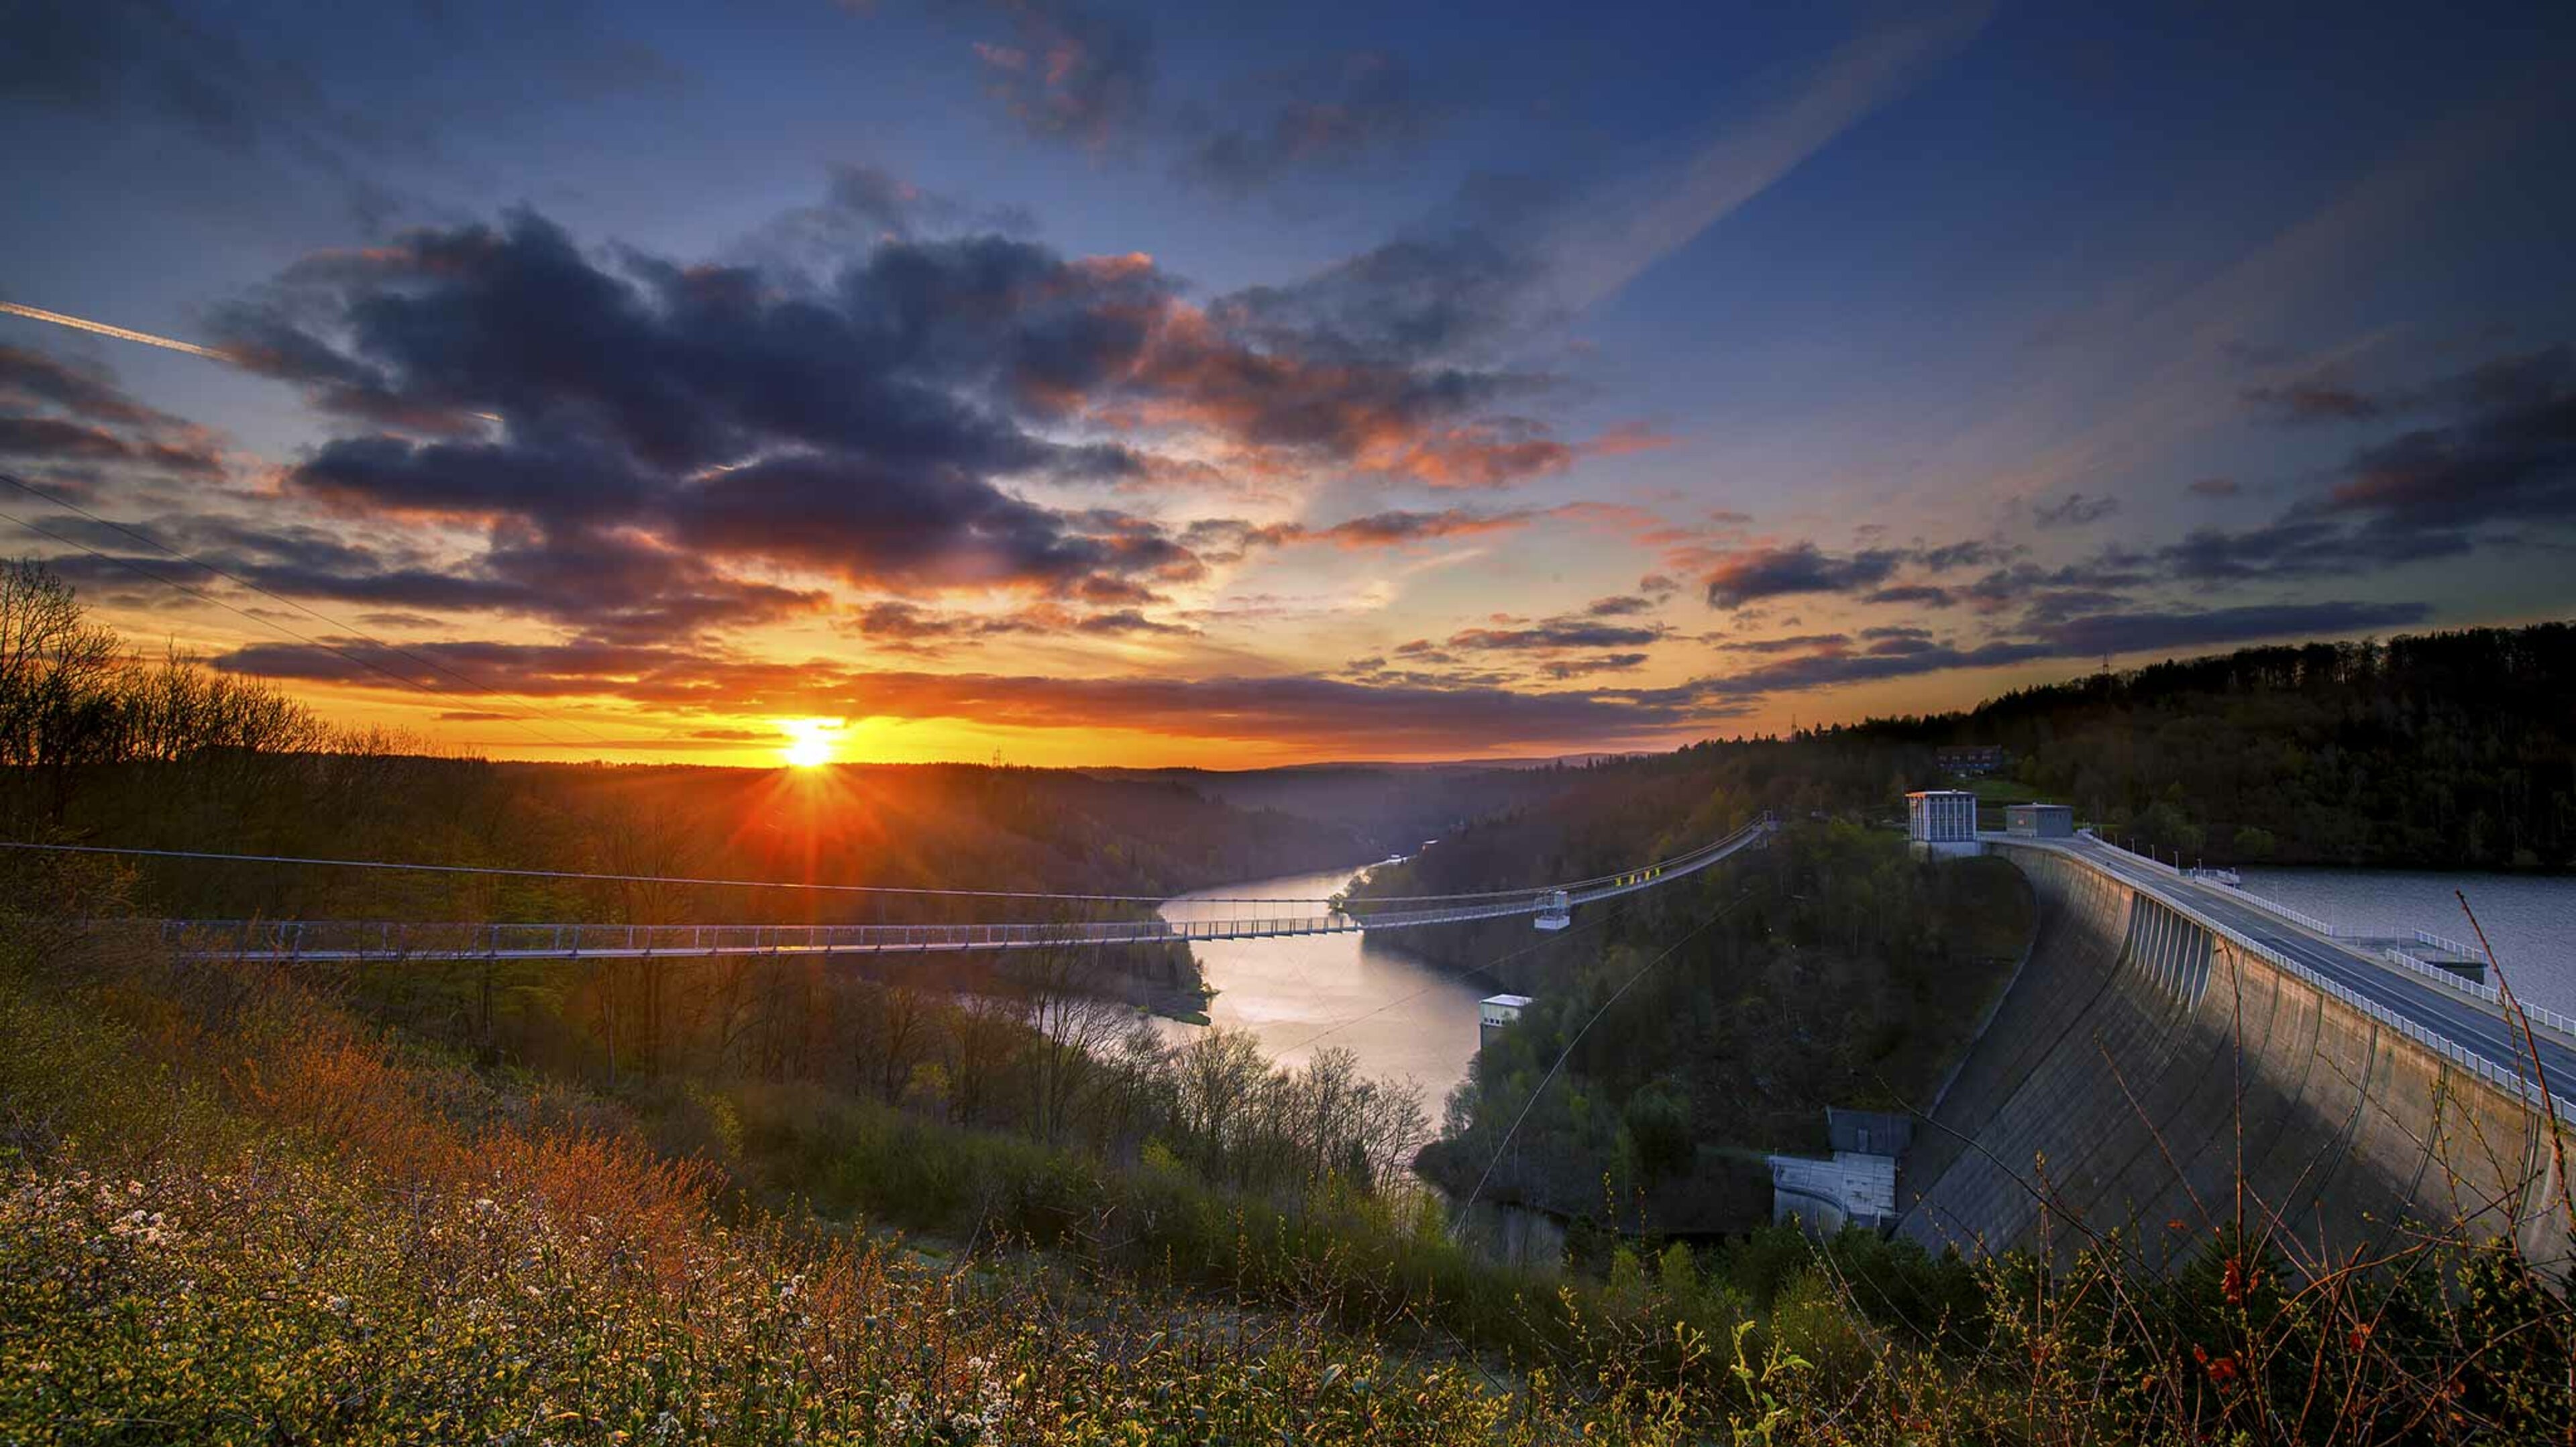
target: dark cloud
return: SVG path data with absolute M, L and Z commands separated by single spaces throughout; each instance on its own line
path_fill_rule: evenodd
M 2117 514 L 2120 506 L 2117 498 L 2102 496 L 2089 497 L 2080 492 L 2075 492 L 2056 502 L 2034 507 L 2034 520 L 2041 528 L 2069 528 L 2085 526 Z
M 1849 644 L 1850 637 L 1844 633 L 1787 635 L 1772 638 L 1735 640 L 1719 643 L 1718 647 L 1731 651 L 1770 654 L 1816 649 L 1838 648 Z
M 1349 548 L 1396 545 L 1516 529 L 1526 525 L 1532 515 L 1526 512 L 1482 514 L 1456 508 L 1430 512 L 1394 510 L 1356 517 L 1319 529 L 1293 525 L 1264 530 L 1263 536 L 1282 542 L 1323 542 Z
M 1060 514 L 1029 504 L 961 471 L 892 467 L 843 455 L 811 454 L 768 459 L 674 488 L 662 500 L 673 541 L 685 546 L 782 561 L 872 587 L 929 588 L 1037 586 L 1054 591 L 1074 586 L 1100 569 L 1147 570 L 1187 556 L 1176 544 L 1165 543 L 1141 556 L 1114 539 L 1076 533 Z
M 937 614 L 908 602 L 890 600 L 874 603 L 860 610 L 853 621 L 860 632 L 875 640 L 909 643 L 933 639 L 946 639 L 974 633 L 986 626 L 983 620 L 957 615 Z
M 1379 363 L 1389 359 L 1417 363 L 1473 350 L 1499 337 L 1517 318 L 1540 268 L 1487 233 L 1470 231 L 1394 241 L 1358 255 L 1292 285 L 1247 287 L 1211 302 L 1211 314 L 1228 328 L 1262 345 L 1322 359 Z
M 2439 413 L 2442 420 L 2360 448 L 2344 462 L 2324 496 L 2296 504 L 2268 525 L 2242 530 L 2198 529 L 2156 555 L 2180 579 L 2210 581 L 2334 575 L 2468 553 L 2484 539 L 2524 539 L 2534 528 L 2562 528 L 2576 521 L 2576 352 L 2563 345 L 2497 359 L 2375 403 L 2374 417 L 2409 409 Z M 2231 482 L 2222 489 L 2195 484 L 2195 490 L 2223 496 L 2235 490 Z
M 1662 637 L 1660 629 L 1629 627 L 1561 617 L 1522 628 L 1487 628 L 1463 630 L 1451 635 L 1445 643 L 1448 649 L 1463 651 L 1519 651 L 1588 648 L 1617 648 L 1655 643 Z
M 1544 663 L 1540 671 L 1547 678 L 1559 681 L 1607 672 L 1631 671 L 1643 665 L 1650 656 L 1642 651 L 1593 655 Z
M 511 613 L 539 619 L 603 640 L 681 639 L 709 629 L 761 623 L 822 607 L 824 594 L 728 575 L 702 558 L 669 549 L 633 531 L 544 526 L 508 519 L 489 529 L 487 551 L 465 565 L 451 564 L 417 548 L 365 543 L 313 525 L 254 523 L 223 514 L 172 512 L 132 525 L 143 536 L 255 587 L 290 598 L 355 602 L 376 609 Z M 133 549 L 136 537 L 72 516 L 47 522 L 54 532 L 117 556 Z M 148 552 L 135 560 L 151 572 L 166 572 L 173 564 Z
M 1597 617 L 1637 616 L 1652 612 L 1656 605 L 1653 599 L 1639 595 L 1614 595 L 1595 599 L 1583 610 L 1588 616 Z
M 1017 235 L 1035 231 L 1035 217 L 1021 208 L 974 206 L 951 196 L 921 187 L 875 165 L 846 164 L 834 167 L 823 210 L 874 229 L 875 234 L 906 239 L 926 230 L 981 229 Z
M 1188 635 L 1198 631 L 1185 625 L 1169 623 L 1149 618 L 1133 608 L 1091 615 L 1078 620 L 1074 626 L 1081 632 L 1116 635 L 1137 634 Z
M 1212 431 L 1238 446 L 1439 482 L 1494 484 L 1560 465 L 1570 451 L 1524 421 L 1476 410 L 1524 384 L 1497 372 L 1357 360 L 1364 341 L 1284 328 L 1259 345 L 1178 300 L 1177 285 L 1142 258 L 1070 259 L 1000 235 L 881 241 L 822 287 L 743 268 L 683 267 L 630 251 L 594 258 L 543 217 L 520 211 L 501 224 L 410 233 L 391 246 L 311 257 L 217 319 L 220 332 L 256 369 L 303 384 L 319 407 L 378 428 L 329 439 L 285 474 L 286 489 L 337 507 L 512 529 L 518 551 L 599 554 L 603 538 L 632 535 L 701 561 L 700 590 L 712 600 L 736 567 L 781 566 L 885 590 L 1027 589 L 1121 609 L 1160 601 L 1150 584 L 1202 576 L 1199 543 L 1232 550 L 1293 540 L 1368 547 L 1521 525 L 1525 513 L 1383 512 L 1323 528 L 1258 530 L 1220 518 L 1177 537 L 1134 519 L 1032 504 L 1013 487 L 1020 479 L 1125 484 L 1154 470 L 1155 460 L 1120 444 L 1064 439 L 1065 424 L 1101 414 Z M 501 581 L 542 588 L 539 571 L 511 575 L 499 547 L 437 588 L 363 570 L 348 596 L 431 607 L 528 606 Z M 907 203 L 881 174 L 847 172 L 842 205 L 881 211 Z
M 817 205 L 791 209 L 756 231 L 739 249 L 750 264 L 801 276 L 832 274 L 882 241 L 966 232 L 995 232 L 1014 237 L 1032 236 L 1039 228 L 1035 216 L 1023 207 L 977 205 L 921 186 L 874 164 L 835 165 L 823 200 Z
M 2022 598 L 2022 627 L 2037 627 L 2081 614 L 2106 612 L 2127 606 L 2131 600 L 2127 594 L 2106 589 L 2066 588 L 2045 588 L 2030 592 Z
M 1880 638 L 1859 652 L 1834 644 L 1736 673 L 1702 678 L 1678 690 L 1681 695 L 1728 698 L 1818 689 L 1940 672 L 2136 652 L 2223 646 L 2268 639 L 2357 632 L 2419 623 L 2430 616 L 2429 606 L 2419 603 L 2335 602 L 2193 610 L 2096 613 L 2029 630 L 2027 636 L 2000 638 L 1965 648 L 1909 633 Z
M 1761 599 L 1812 593 L 1862 593 L 1870 601 L 1928 601 L 1938 589 L 1910 586 L 1882 587 L 1900 568 L 1911 567 L 1934 573 L 2004 562 L 2021 554 L 2022 548 L 1980 540 L 1966 540 L 1933 547 L 1919 542 L 1903 548 L 1872 547 L 1845 554 L 1827 553 L 1810 540 L 1790 544 L 1757 546 L 1719 553 L 1704 579 L 1707 601 L 1714 607 L 1737 609 Z
M 1857 653 L 1837 648 L 1781 659 L 1742 672 L 1699 680 L 1693 686 L 1697 691 L 1725 698 L 1811 690 L 1957 669 L 1995 667 L 2061 655 L 2058 649 L 2044 642 L 2016 641 L 1990 643 L 1971 649 L 1935 646 L 1903 654 Z
M 2249 404 L 2273 420 L 2290 423 L 2334 422 L 2366 420 L 2384 416 L 2391 409 L 2386 401 L 2350 387 L 2314 380 L 2246 388 L 2240 395 Z
M 986 83 L 1011 116 L 1034 135 L 1099 148 L 1128 139 L 1146 123 L 1152 109 L 1156 70 L 1151 36 L 1144 26 L 1129 17 L 1066 0 L 994 0 L 993 8 L 1010 24 L 1008 40 L 975 42 L 974 49 L 984 66 Z
M 2242 490 L 2239 483 L 2228 477 L 2209 477 L 2195 480 L 2186 489 L 2192 494 L 2204 497 L 2230 497 L 2238 495 Z
M 0 458 L 40 473 L 45 481 L 84 481 L 108 469 L 194 480 L 216 479 L 225 473 L 220 451 L 210 433 L 136 401 L 121 389 L 113 373 L 104 367 L 64 360 L 36 350 L 0 344 L 0 438 Z
M 1936 608 L 1952 607 L 1956 601 L 1949 590 L 1938 586 L 1917 584 L 1878 589 L 1862 596 L 1862 601 L 1875 604 L 1905 604 Z
M 1363 50 L 1317 66 L 1260 77 L 1233 86 L 1226 102 L 1187 105 L 1176 123 L 1185 142 L 1176 168 L 1183 177 L 1238 194 L 1261 188 L 1294 171 L 1342 169 L 1371 154 L 1408 145 L 1429 129 L 1437 116 L 1400 57 Z
M 27 0 L 11 9 L 12 44 L 0 54 L 0 95 L 91 113 L 141 112 L 183 128 L 218 146 L 238 150 L 272 142 L 306 148 L 318 142 L 380 155 L 389 143 L 388 134 L 360 111 L 335 106 L 310 74 L 297 65 L 258 54 L 225 28 L 201 24 L 181 7 L 161 4 L 102 5 L 76 0 Z
M 21 411 L 48 407 L 77 418 L 108 425 L 147 428 L 178 428 L 185 425 L 178 419 L 141 404 L 123 392 L 111 372 L 103 367 L 57 358 L 35 350 L 0 343 L 0 405 Z
M 1945 572 L 1965 567 L 1990 566 L 2007 563 L 2021 555 L 2026 549 L 1982 540 L 1965 540 L 1937 547 L 1918 546 L 1894 554 L 1900 559 L 1935 572 Z
M 1652 573 L 1641 576 L 1637 585 L 1639 593 L 1658 598 L 1680 591 L 1681 585 L 1674 579 L 1661 573 Z
M 1853 591 L 1878 585 L 1893 574 L 1904 558 L 1893 550 L 1868 550 L 1846 556 L 1828 555 L 1810 541 L 1792 545 L 1749 549 L 1725 556 L 1704 580 L 1709 605 L 1732 609 L 1760 599 L 1797 594 Z
M 601 24 L 594 6 L 494 4 L 447 0 L 429 6 L 313 7 L 284 25 L 236 8 L 149 0 L 16 0 L 7 10 L 9 44 L 0 48 L 0 98 L 141 129 L 156 152 L 175 152 L 165 185 L 176 201 L 276 221 L 279 210 L 322 200 L 334 230 L 352 224 L 372 235 L 393 215 L 423 206 L 402 178 L 426 172 L 463 176 L 445 143 L 461 117 L 488 134 L 514 134 L 534 110 L 626 94 L 666 99 L 684 86 L 683 73 L 623 25 Z
M 987 90 L 1029 134 L 1099 152 L 1118 152 L 1150 142 L 1171 154 L 1173 174 L 1188 182 L 1242 196 L 1292 175 L 1336 170 L 1408 146 L 1435 126 L 1445 108 L 1429 97 L 1402 57 L 1375 50 L 1350 51 L 1227 77 L 1203 95 L 1165 103 L 1153 32 L 1141 17 L 1081 0 L 991 0 L 985 11 L 1006 23 L 1007 31 L 973 41 Z
M 126 458 L 130 450 L 126 444 L 105 430 L 61 419 L 37 417 L 0 417 L 0 455 L 18 458 L 60 459 L 79 461 L 94 461 Z
M 2329 513 L 2361 516 L 2398 529 L 2460 530 L 2491 522 L 2527 524 L 2576 520 L 2576 384 L 2576 350 L 2561 346 L 2495 361 L 2435 386 L 2433 394 L 2451 401 L 2455 416 L 2443 425 L 2415 429 L 2352 456 L 2324 506 Z
M 2181 542 L 2158 549 L 2158 557 L 2180 578 L 2199 581 L 2225 581 L 2330 574 L 2349 568 L 2358 560 L 2346 547 L 2346 529 L 2322 520 L 2290 518 L 2261 528 L 2238 530 L 2207 528 L 2192 530 Z
M 2267 639 L 2345 633 L 2418 624 L 2431 616 L 2430 606 L 2419 602 L 2375 603 L 2333 601 L 2301 604 L 2253 605 L 2209 610 L 2097 614 L 2069 619 L 2040 631 L 2047 643 L 2066 654 L 2077 656 L 2224 645 Z

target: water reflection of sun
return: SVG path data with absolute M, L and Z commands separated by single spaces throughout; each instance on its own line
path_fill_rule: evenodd
M 835 751 L 833 735 L 843 728 L 844 720 L 836 718 L 808 718 L 781 721 L 781 727 L 789 741 L 780 748 L 781 756 L 788 765 L 801 769 L 817 768 L 831 762 Z

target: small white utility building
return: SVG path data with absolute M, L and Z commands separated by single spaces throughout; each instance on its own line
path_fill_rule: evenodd
M 1525 1008 L 1532 1003 L 1532 997 L 1516 994 L 1499 994 L 1480 1001 L 1480 1048 L 1491 1041 L 1495 1034 L 1517 1020 Z

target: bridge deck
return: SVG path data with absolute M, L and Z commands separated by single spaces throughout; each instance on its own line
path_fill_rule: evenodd
M 351 921 L 159 921 L 158 927 L 191 957 L 278 961 L 523 960 L 760 954 L 817 956 L 1164 944 L 1390 930 L 1534 914 L 1550 908 L 1560 886 L 1498 896 L 1462 896 L 1414 909 L 1347 909 L 1266 918 L 1174 921 L 1162 918 L 1087 922 L 786 925 L 744 924 L 617 925 L 574 922 L 475 924 Z M 1562 891 L 1575 907 L 1654 888 L 1710 867 L 1767 840 L 1776 825 L 1765 818 L 1690 853 Z

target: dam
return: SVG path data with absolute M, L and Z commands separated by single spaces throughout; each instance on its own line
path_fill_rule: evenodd
M 1983 834 L 1977 848 L 2011 860 L 2029 881 L 2038 908 L 2032 949 L 1915 1136 L 1904 1163 L 1897 1231 L 1929 1248 L 2067 1254 L 2116 1229 L 2150 1264 L 2176 1265 L 2230 1222 L 2274 1237 L 2302 1264 L 2346 1262 L 2391 1244 L 2413 1223 L 2459 1226 L 2480 1239 L 2509 1236 L 2529 1262 L 2563 1271 L 2571 1255 L 2562 1160 L 2535 1074 L 2560 1098 L 2576 1093 L 2576 1040 L 2557 1016 L 2534 1020 L 2534 1051 L 2481 987 L 2422 978 L 2337 943 L 2323 922 L 2296 924 L 2093 839 L 2042 840 Z M 2576 1108 L 2555 1103 L 2561 1130 Z

